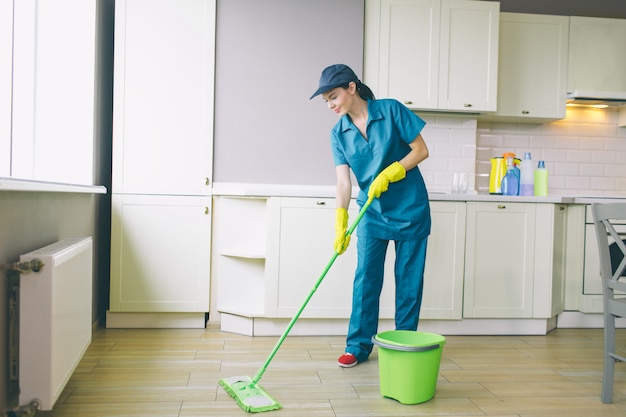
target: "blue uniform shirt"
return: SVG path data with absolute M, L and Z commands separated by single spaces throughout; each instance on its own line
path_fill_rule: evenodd
M 331 145 L 335 165 L 347 164 L 353 172 L 361 190 L 356 200 L 361 207 L 367 199 L 367 191 L 372 181 L 381 171 L 392 163 L 401 159 L 410 152 L 409 144 L 415 140 L 425 125 L 424 121 L 395 99 L 368 100 L 368 119 L 366 127 L 367 141 L 361 134 L 348 115 L 344 115 L 331 130 Z M 357 235 L 392 240 L 416 240 L 429 235 L 431 223 L 427 191 L 419 167 L 408 170 L 406 178 L 389 185 L 389 189 L 374 200 L 363 217 L 357 231 Z

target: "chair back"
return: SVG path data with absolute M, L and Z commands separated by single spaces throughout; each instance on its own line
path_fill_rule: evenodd
M 596 203 L 591 205 L 600 257 L 601 275 L 606 286 L 612 289 L 626 290 L 626 282 L 618 283 L 620 278 L 626 276 L 626 232 L 617 230 L 615 226 L 619 224 L 626 225 L 626 203 Z
M 624 241 L 626 237 L 626 203 L 607 203 L 605 204 L 592 204 L 591 208 L 593 216 L 600 258 L 600 263 L 603 288 L 604 346 L 604 360 L 601 399 L 602 403 L 611 403 L 613 399 L 615 372 L 615 362 L 626 362 L 626 357 L 619 355 L 616 346 L 616 318 L 626 317 L 626 282 L 619 279 L 626 275 L 626 245 Z

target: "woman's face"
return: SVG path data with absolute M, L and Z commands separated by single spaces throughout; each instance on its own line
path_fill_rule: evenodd
M 355 90 L 354 83 L 350 83 L 349 88 L 338 87 L 322 94 L 323 99 L 331 110 L 341 117 L 349 112 L 355 96 L 354 92 Z

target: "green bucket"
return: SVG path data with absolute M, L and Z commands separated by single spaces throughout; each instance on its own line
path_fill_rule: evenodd
M 382 396 L 394 399 L 403 404 L 416 404 L 425 402 L 434 397 L 443 347 L 445 343 L 445 337 L 437 334 L 415 331 L 396 330 L 379 333 L 372 338 L 372 342 L 379 347 L 378 353 L 380 380 L 380 391 Z

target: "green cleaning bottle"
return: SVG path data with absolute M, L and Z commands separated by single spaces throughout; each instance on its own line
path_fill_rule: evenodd
M 548 171 L 545 167 L 545 162 L 542 160 L 538 162 L 538 168 L 534 172 L 534 196 L 548 196 Z

